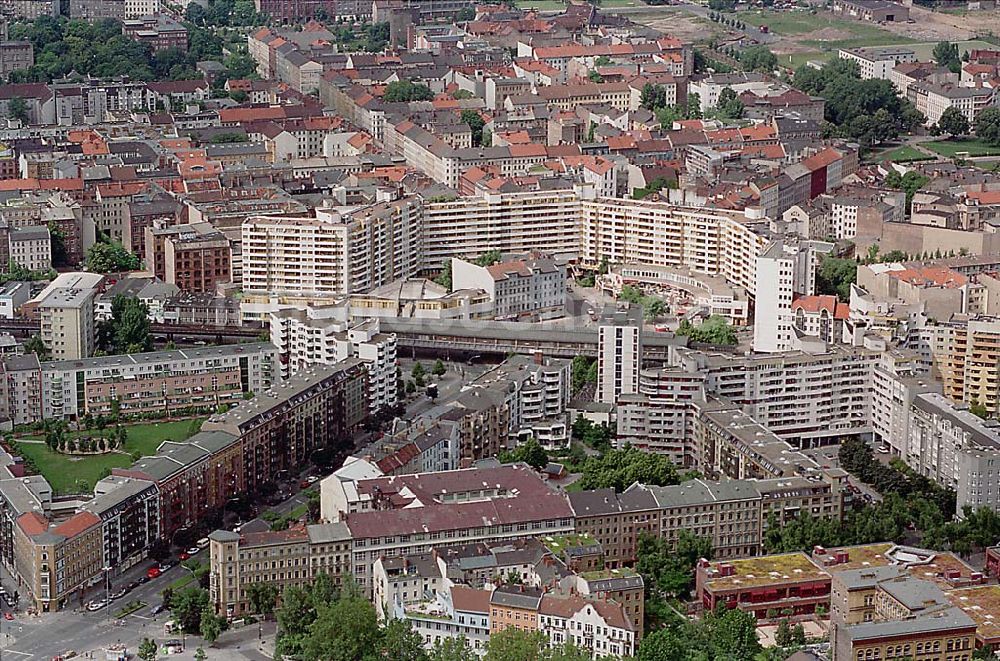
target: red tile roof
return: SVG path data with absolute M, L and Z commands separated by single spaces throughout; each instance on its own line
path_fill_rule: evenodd
M 48 530 L 48 521 L 38 513 L 34 512 L 28 512 L 20 516 L 16 521 L 26 535 L 30 537 L 40 534 Z
M 836 296 L 828 295 L 814 295 L 810 296 L 802 296 L 794 300 L 792 306 L 793 312 L 800 309 L 808 313 L 818 313 L 822 310 L 826 310 L 830 314 L 836 319 L 848 319 L 850 310 L 848 305 L 838 301 Z
M 88 511 L 83 511 L 74 515 L 54 528 L 52 532 L 67 538 L 72 538 L 101 523 L 101 519 L 96 515 Z

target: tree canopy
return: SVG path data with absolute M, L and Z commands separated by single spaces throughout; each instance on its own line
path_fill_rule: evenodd
M 147 304 L 137 298 L 118 295 L 112 300 L 112 316 L 110 320 L 100 322 L 98 326 L 98 345 L 106 352 L 115 354 L 138 353 L 151 350 L 152 342 L 150 334 L 149 312 Z
M 899 97 L 890 81 L 879 79 L 861 80 L 856 62 L 844 59 L 834 59 L 819 70 L 806 65 L 796 70 L 793 81 L 795 87 L 808 94 L 823 97 L 825 101 L 825 119 L 829 123 L 825 130 L 828 135 L 857 140 L 866 149 L 878 143 L 894 139 L 923 121 L 923 117 L 909 101 Z
M 663 486 L 676 484 L 680 482 L 674 465 L 664 455 L 644 452 L 628 445 L 627 448 L 610 450 L 599 457 L 588 457 L 583 466 L 583 474 L 579 481 L 582 489 L 612 488 L 619 492 L 623 491 L 636 481 L 642 484 Z
M 953 73 L 959 73 L 961 70 L 962 62 L 958 44 L 946 41 L 941 41 L 935 45 L 932 55 L 936 63 L 940 66 L 948 68 Z
M 142 266 L 138 256 L 126 250 L 119 242 L 97 242 L 87 250 L 86 259 L 87 269 L 92 272 L 105 274 L 136 270 Z
M 712 315 L 699 326 L 694 326 L 686 319 L 682 320 L 675 334 L 679 336 L 687 336 L 691 341 L 722 346 L 735 346 L 738 342 L 736 332 L 732 325 L 727 322 L 725 318 L 719 315 Z
M 948 107 L 942 114 L 937 123 L 939 130 L 950 135 L 955 136 L 968 134 L 970 128 L 970 124 L 966 116 L 957 108 L 953 107 Z
M 816 293 L 827 295 L 835 295 L 842 301 L 847 302 L 850 298 L 850 285 L 855 283 L 857 278 L 857 262 L 852 259 L 846 259 L 824 256 L 821 261 L 816 276 Z
M 764 73 L 769 73 L 774 71 L 778 66 L 777 57 L 765 46 L 759 45 L 745 49 L 740 55 L 740 63 L 743 68 L 748 71 L 754 71 Z
M 986 108 L 977 115 L 974 125 L 974 132 L 977 137 L 991 145 L 996 146 L 1000 145 L 1000 108 Z
M 393 81 L 387 85 L 383 97 L 384 102 L 406 102 L 415 101 L 432 100 L 434 96 L 432 91 L 428 86 L 418 83 L 414 83 L 408 80 Z

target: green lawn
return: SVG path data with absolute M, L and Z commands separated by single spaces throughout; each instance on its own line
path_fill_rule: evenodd
M 814 15 L 806 11 L 779 12 L 764 10 L 756 10 L 739 13 L 738 18 L 749 25 L 759 26 L 767 25 L 771 31 L 783 35 L 790 36 L 808 33 L 824 27 L 828 24 L 827 18 L 818 14 Z
M 886 152 L 877 154 L 873 156 L 873 160 L 881 161 L 888 160 L 901 163 L 914 161 L 929 160 L 935 158 L 907 145 L 905 145 Z
M 561 11 L 565 9 L 567 3 L 557 0 L 517 0 L 517 6 L 521 9 L 533 9 L 541 11 Z
M 132 452 L 145 456 L 155 454 L 157 447 L 165 440 L 183 441 L 190 437 L 205 419 L 193 420 L 153 423 L 128 426 L 128 438 L 125 444 L 125 452 L 85 457 L 74 457 L 54 452 L 42 443 L 20 443 L 21 454 L 33 461 L 42 475 L 46 477 L 55 492 L 59 494 L 91 492 L 94 485 L 106 471 L 116 467 L 125 468 L 133 463 Z M 72 432 L 71 437 L 93 432 Z
M 21 443 L 19 452 L 23 456 L 32 460 L 40 472 L 49 482 L 56 494 L 68 494 L 89 492 L 105 472 L 113 468 L 125 468 L 134 462 L 128 454 L 115 453 L 86 457 L 73 457 L 54 452 L 42 443 Z
M 924 146 L 933 151 L 949 158 L 955 157 L 958 152 L 968 152 L 970 156 L 1000 156 L 1000 147 L 991 146 L 980 140 L 973 138 L 968 139 L 950 140 L 943 140 L 927 143 Z

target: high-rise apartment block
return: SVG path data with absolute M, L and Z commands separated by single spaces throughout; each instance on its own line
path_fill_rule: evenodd
M 625 305 L 623 307 L 606 309 L 599 322 L 598 349 L 598 379 L 595 399 L 599 402 L 615 404 L 621 395 L 630 395 L 638 392 L 639 382 L 639 374 L 642 364 L 642 307 Z

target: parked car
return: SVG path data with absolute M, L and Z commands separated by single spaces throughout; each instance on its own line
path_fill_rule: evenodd
M 160 603 L 152 607 L 149 612 L 149 616 L 155 616 L 163 612 L 165 608 L 164 604 Z
M 154 566 L 147 569 L 147 573 L 146 575 L 148 579 L 154 579 L 160 576 L 161 572 L 162 574 L 160 567 Z
M 178 559 L 183 562 L 184 561 L 189 559 L 190 555 L 186 552 L 183 552 L 178 555 Z
M 188 549 L 187 549 L 186 553 L 187 553 L 189 557 L 197 554 L 202 550 L 196 546 Z
M 110 599 L 113 601 L 119 599 L 123 597 L 127 594 L 128 590 L 126 588 L 122 588 L 110 594 Z
M 90 602 L 86 607 L 88 611 L 93 612 L 98 611 L 105 607 L 107 603 L 104 599 L 98 599 Z
M 3 616 L 5 621 L 12 621 L 15 619 L 12 613 L 10 612 L 4 612 Z

